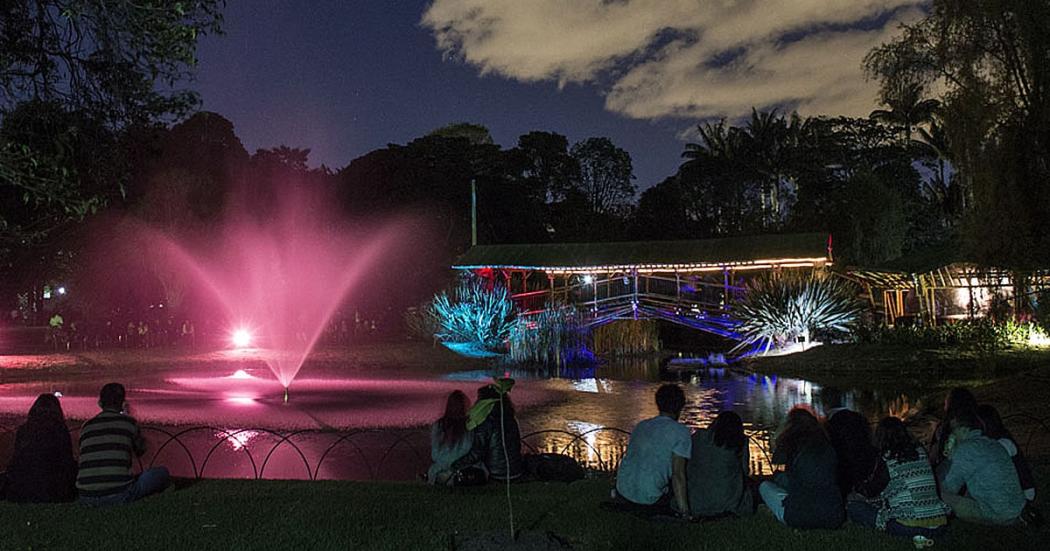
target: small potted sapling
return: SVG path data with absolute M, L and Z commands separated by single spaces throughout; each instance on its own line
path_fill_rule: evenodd
M 489 386 L 496 390 L 500 398 L 498 399 L 493 398 L 478 400 L 469 411 L 467 426 L 468 430 L 473 430 L 488 418 L 494 407 L 499 407 L 500 413 L 500 439 L 505 462 L 510 463 L 505 437 L 505 427 L 504 398 L 510 391 L 515 383 L 514 379 L 507 377 L 502 378 L 495 378 Z M 511 500 L 510 479 L 508 476 L 505 484 L 508 511 L 510 534 L 510 541 L 514 541 L 516 537 L 514 523 L 513 505 Z

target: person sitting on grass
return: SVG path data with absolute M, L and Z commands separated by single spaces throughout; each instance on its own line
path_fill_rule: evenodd
M 974 409 L 958 410 L 950 421 L 953 429 L 946 459 L 947 467 L 941 488 L 943 501 L 949 505 L 957 517 L 964 520 L 986 524 L 1007 525 L 1015 523 L 1023 511 L 1026 501 L 1016 470 L 1009 455 L 1002 445 L 982 434 L 980 421 Z
M 981 404 L 977 409 L 978 416 L 983 426 L 983 433 L 989 438 L 997 441 L 1005 449 L 1012 460 L 1022 489 L 1028 502 L 1032 503 L 1035 499 L 1036 491 L 1035 479 L 1029 464 L 1013 436 L 1006 428 L 996 408 L 988 404 Z
M 137 476 L 132 475 L 132 455 L 141 456 L 145 451 L 145 441 L 134 418 L 128 416 L 124 386 L 118 383 L 109 383 L 102 387 L 98 404 L 102 411 L 83 425 L 80 433 L 79 446 L 80 450 L 79 469 L 76 485 L 82 503 L 95 506 L 113 505 L 132 502 L 161 491 L 167 487 L 169 480 L 168 470 L 163 467 L 155 467 L 145 470 Z
M 427 479 L 430 484 L 443 485 L 452 485 L 455 472 L 451 469 L 452 463 L 465 455 L 471 450 L 473 433 L 467 429 L 468 413 L 470 406 L 469 398 L 461 390 L 455 390 L 449 394 L 446 403 L 444 415 L 433 424 L 430 431 L 432 464 L 428 470 Z
M 776 474 L 771 481 L 762 482 L 759 489 L 763 501 L 778 520 L 789 526 L 797 528 L 837 528 L 843 521 L 845 516 L 843 498 L 836 482 L 837 457 L 817 417 L 807 406 L 795 406 L 788 414 L 787 418 L 774 443 L 772 463 L 786 466 L 785 471 Z
M 941 538 L 946 533 L 949 509 L 937 494 L 937 484 L 925 450 L 912 438 L 903 422 L 895 417 L 886 417 L 879 422 L 875 432 L 875 444 L 880 453 L 888 475 L 887 484 L 875 500 L 850 500 L 847 505 L 848 517 L 857 524 L 884 531 L 894 536 L 935 540 Z
M 844 496 L 852 492 L 867 498 L 874 498 L 884 489 L 888 481 L 886 465 L 880 458 L 880 453 L 872 443 L 872 433 L 868 420 L 857 412 L 846 409 L 839 409 L 828 418 L 826 425 L 829 438 L 838 460 L 837 473 L 837 483 Z
M 52 394 L 40 394 L 29 410 L 26 422 L 16 431 L 13 455 L 7 471 L 6 499 L 13 502 L 30 503 L 48 503 L 72 501 L 75 497 L 76 462 L 73 456 L 71 439 L 58 398 Z
M 626 452 L 618 468 L 614 495 L 635 505 L 651 506 L 658 512 L 675 513 L 688 518 L 690 511 L 687 490 L 687 462 L 691 455 L 692 446 L 689 428 L 677 422 L 686 402 L 682 388 L 673 384 L 664 384 L 657 390 L 655 399 L 659 414 L 655 417 L 640 422 L 631 433 Z
M 497 402 L 488 415 L 473 431 L 469 452 L 453 462 L 451 468 L 457 473 L 463 473 L 466 469 L 479 465 L 483 466 L 489 478 L 500 480 L 517 479 L 524 473 L 524 464 L 521 454 L 520 430 L 516 420 L 514 407 L 508 394 L 502 394 L 491 384 L 478 389 L 477 396 L 478 401 L 491 399 Z M 500 401 L 502 401 L 502 417 L 501 412 Z
M 720 413 L 708 428 L 698 430 L 692 435 L 691 454 L 687 467 L 688 494 L 691 514 L 700 517 L 717 517 L 727 515 L 746 516 L 754 513 L 755 505 L 749 478 L 750 457 L 748 442 L 740 416 L 730 410 Z
M 952 446 L 949 442 L 952 433 L 951 420 L 955 415 L 957 411 L 966 410 L 975 411 L 978 405 L 976 398 L 970 390 L 962 387 L 956 387 L 951 390 L 945 399 L 944 408 L 944 414 L 941 421 L 935 428 L 931 444 L 929 458 L 939 478 L 943 478 L 944 471 L 942 465 L 946 457 L 946 450 Z

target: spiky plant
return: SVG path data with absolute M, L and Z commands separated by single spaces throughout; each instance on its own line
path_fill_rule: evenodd
M 762 351 L 800 340 L 806 344 L 814 332 L 849 332 L 861 312 L 856 292 L 851 283 L 841 278 L 818 272 L 804 274 L 790 273 L 760 277 L 749 282 L 742 297 L 735 305 L 735 314 L 741 322 L 739 329 L 744 339 L 738 349 L 749 345 Z
M 461 283 L 452 293 L 444 292 L 437 294 L 433 302 L 433 309 L 440 323 L 439 331 L 437 337 L 444 342 L 459 343 L 473 343 L 485 349 L 497 349 L 504 346 L 514 325 L 515 316 L 513 303 L 506 289 L 498 284 L 490 287 L 480 280 L 469 280 Z

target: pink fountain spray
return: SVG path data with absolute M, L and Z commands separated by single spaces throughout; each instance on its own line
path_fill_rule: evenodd
M 206 246 L 191 248 L 155 231 L 150 232 L 155 239 L 156 250 L 175 266 L 185 269 L 189 284 L 204 288 L 222 307 L 229 322 L 231 343 L 237 348 L 260 349 L 261 356 L 284 389 L 284 402 L 288 402 L 289 388 L 335 311 L 353 293 L 355 285 L 369 270 L 376 269 L 379 256 L 392 244 L 395 231 L 392 223 L 374 235 L 364 237 L 350 230 L 327 208 L 323 197 L 283 191 L 278 208 L 270 209 L 266 216 L 242 212 L 227 218 Z

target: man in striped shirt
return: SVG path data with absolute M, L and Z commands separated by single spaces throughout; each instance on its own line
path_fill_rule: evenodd
M 134 419 L 126 414 L 125 389 L 120 383 L 108 383 L 101 389 L 99 402 L 102 412 L 84 424 L 80 432 L 79 445 L 79 470 L 76 484 L 81 502 L 91 505 L 110 505 L 131 502 L 161 491 L 168 485 L 169 473 L 165 467 L 154 467 L 146 470 L 136 477 L 132 473 L 133 454 L 137 457 L 145 453 L 145 442 Z

